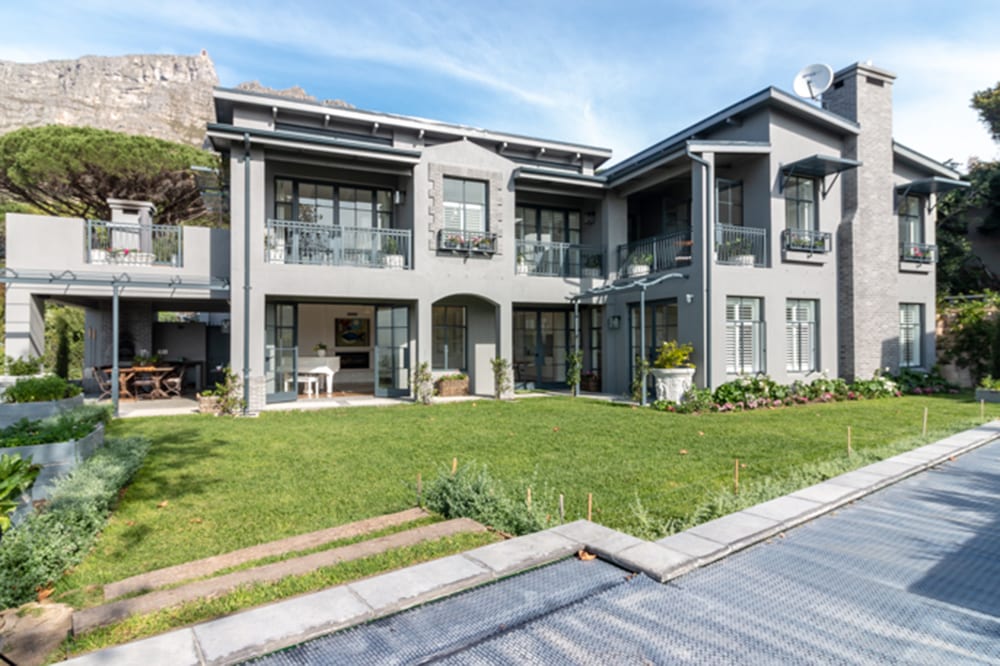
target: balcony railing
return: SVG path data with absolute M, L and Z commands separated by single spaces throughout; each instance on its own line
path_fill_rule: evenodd
M 445 251 L 490 255 L 496 252 L 497 246 L 497 235 L 494 233 L 474 231 L 441 229 L 438 233 L 438 250 Z
M 937 259 L 937 249 L 935 245 L 929 244 L 908 242 L 904 242 L 900 244 L 900 261 L 904 262 L 913 263 L 928 264 L 935 263 Z
M 766 266 L 767 258 L 767 229 L 720 224 L 716 224 L 716 263 L 729 265 Z
M 85 240 L 86 262 L 92 264 L 183 266 L 182 226 L 172 225 L 158 225 L 110 222 L 95 220 L 87 220 L 87 232 Z
M 787 251 L 821 254 L 829 253 L 832 248 L 832 235 L 828 232 L 800 229 L 784 229 L 782 233 L 782 247 Z
M 267 223 L 266 261 L 270 263 L 314 265 L 343 265 L 378 268 L 410 269 L 411 252 L 411 230 L 322 225 L 311 222 L 290 221 L 270 219 Z
M 652 272 L 663 271 L 679 267 L 685 267 L 690 266 L 692 259 L 692 243 L 690 231 L 682 231 L 617 246 L 617 264 L 620 270 L 624 271 L 625 267 L 645 265 L 649 266 Z
M 605 276 L 603 254 L 601 247 L 557 242 L 539 242 L 520 239 L 517 243 L 517 258 L 516 269 L 519 274 L 546 276 L 579 278 L 583 277 L 600 278 Z

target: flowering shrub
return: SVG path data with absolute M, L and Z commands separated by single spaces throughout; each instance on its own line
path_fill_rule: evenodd
M 957 387 L 943 378 L 937 368 L 928 373 L 907 368 L 903 368 L 894 379 L 900 391 L 906 394 L 930 394 L 947 392 L 954 393 L 958 391 Z

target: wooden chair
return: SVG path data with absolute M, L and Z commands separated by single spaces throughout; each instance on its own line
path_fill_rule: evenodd
M 94 378 L 101 392 L 97 399 L 100 400 L 106 398 L 110 398 L 112 389 L 110 373 L 103 369 L 94 366 L 91 370 Z
M 175 396 L 180 397 L 182 392 L 184 376 L 184 365 L 177 366 L 161 380 L 161 386 L 166 396 Z
M 153 393 L 157 387 L 157 383 L 156 379 L 151 373 L 145 372 L 137 372 L 132 381 L 132 391 L 136 399 L 149 398 L 154 398 Z

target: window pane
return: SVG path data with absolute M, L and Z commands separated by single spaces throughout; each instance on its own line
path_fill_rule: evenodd
M 278 202 L 291 202 L 293 198 L 293 185 L 292 181 L 284 179 L 277 179 L 275 186 L 275 200 Z
M 451 178 L 444 178 L 444 201 L 451 202 L 461 203 L 464 201 L 463 190 L 463 181 Z
M 486 204 L 486 183 L 477 181 L 465 181 L 465 201 L 468 203 Z

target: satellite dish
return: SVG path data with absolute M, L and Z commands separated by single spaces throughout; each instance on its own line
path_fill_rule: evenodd
M 829 88 L 833 81 L 833 71 L 831 67 L 825 64 L 814 64 L 805 67 L 797 73 L 793 81 L 793 90 L 798 96 L 815 100 L 818 96 Z

